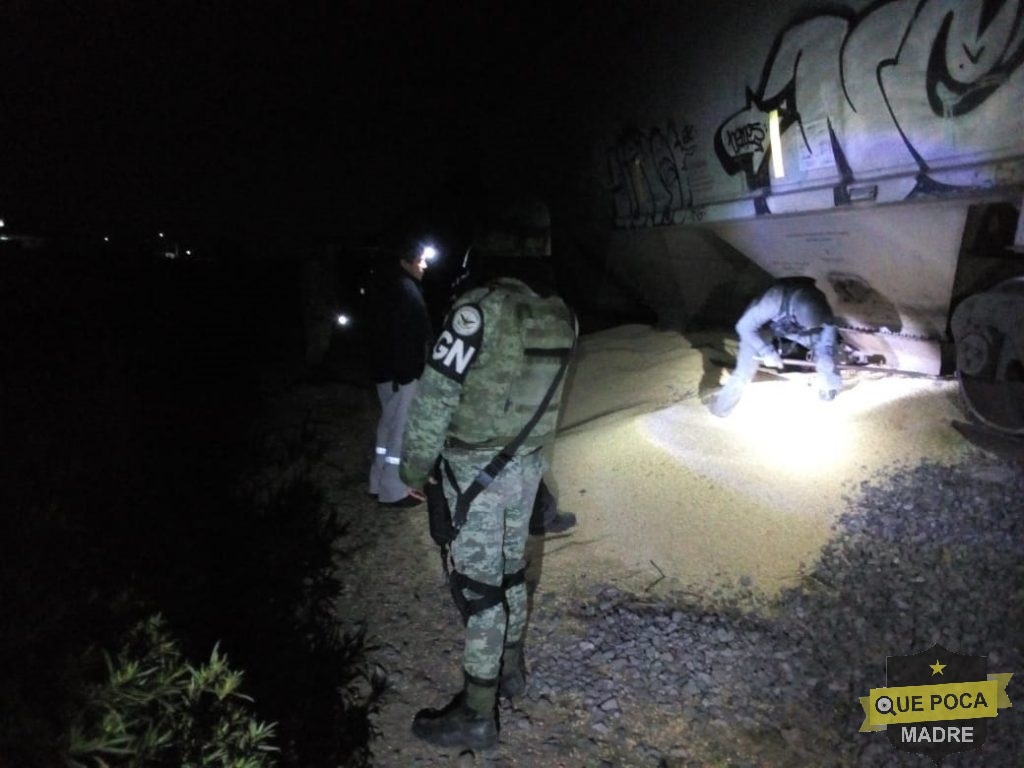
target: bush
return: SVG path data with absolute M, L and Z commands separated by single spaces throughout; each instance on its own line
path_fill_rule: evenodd
M 274 452 L 252 439 L 253 424 L 267 421 L 260 373 L 276 347 L 249 321 L 258 313 L 264 326 L 280 325 L 250 288 L 239 289 L 232 269 L 174 270 L 168 264 L 116 274 L 78 259 L 35 254 L 0 264 L 0 508 L 0 604 L 9 620 L 0 623 L 0 767 L 51 768 L 72 756 L 80 765 L 265 765 L 360 768 L 368 761 L 372 714 L 384 682 L 365 662 L 362 631 L 346 632 L 333 610 L 343 529 L 310 471 L 324 451 L 312 427 L 270 436 Z M 236 689 L 217 697 L 235 676 L 221 655 L 226 648 L 256 701 L 252 708 Z M 270 735 L 247 714 L 257 706 L 260 720 L 272 721 L 279 752 L 267 753 Z M 173 642 L 161 620 L 139 621 L 158 611 L 174 629 Z M 218 651 L 194 671 L 184 659 L 204 659 L 216 643 Z M 230 757 L 245 743 L 255 748 L 255 757 Z M 105 670 L 102 655 L 91 649 L 108 649 L 113 656 Z M 240 482 L 244 471 L 257 480 Z
M 196 668 L 186 663 L 175 640 L 171 638 L 158 614 L 136 625 L 113 660 L 107 655 L 107 679 L 89 691 L 87 704 L 70 725 L 69 763 L 79 768 L 114 766 L 264 768 L 275 765 L 271 741 L 275 726 L 255 720 L 249 710 L 251 699 L 240 692 L 242 673 L 232 670 L 216 646 L 207 663 Z

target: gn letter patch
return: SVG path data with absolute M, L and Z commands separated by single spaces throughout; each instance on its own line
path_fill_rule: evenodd
M 483 315 L 478 306 L 474 304 L 467 304 L 455 308 L 448 317 L 431 354 L 430 366 L 447 377 L 462 384 L 470 365 L 479 351 L 483 335 Z

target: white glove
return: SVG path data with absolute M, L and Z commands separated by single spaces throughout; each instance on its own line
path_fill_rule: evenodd
M 779 369 L 783 369 L 783 362 L 779 354 L 776 350 L 772 349 L 759 355 L 762 365 Z

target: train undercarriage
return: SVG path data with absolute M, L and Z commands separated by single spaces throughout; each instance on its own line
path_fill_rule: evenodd
M 715 227 L 719 234 L 771 275 L 781 277 L 797 268 L 813 276 L 829 297 L 840 324 L 840 369 L 853 376 L 857 370 L 885 375 L 956 378 L 966 421 L 955 426 L 976 442 L 994 443 L 1024 458 L 1024 222 L 1019 199 L 935 202 L 835 215 L 778 218 L 773 221 L 726 223 Z M 800 353 L 784 355 L 792 369 L 814 367 Z M 878 258 L 888 253 L 899 258 Z

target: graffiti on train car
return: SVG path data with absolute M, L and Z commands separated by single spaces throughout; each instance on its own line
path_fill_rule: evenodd
M 688 220 L 699 219 L 699 213 L 693 210 L 694 199 L 691 168 L 696 150 L 693 125 L 685 124 L 678 128 L 671 122 L 648 130 L 631 129 L 624 132 L 614 146 L 609 149 L 606 156 L 608 174 L 611 180 L 617 215 L 638 224 L 647 226 L 684 223 Z
M 835 8 L 805 15 L 779 32 L 765 60 L 759 86 L 746 88 L 746 103 L 736 111 L 726 109 L 705 156 L 690 125 L 624 131 L 607 153 L 607 170 L 617 226 L 644 227 L 700 221 L 710 202 L 742 201 L 748 214 L 768 214 L 779 204 L 779 194 L 810 189 L 823 189 L 828 206 L 853 202 L 858 184 L 884 178 L 886 201 L 944 194 L 1003 183 L 1008 178 L 1005 166 L 979 172 L 981 162 L 1016 157 L 1010 183 L 1024 181 L 1021 109 L 1024 93 L 1024 0 L 890 0 L 870 5 L 863 13 Z M 780 156 L 785 160 L 783 177 L 773 178 L 769 115 L 777 112 Z
M 859 17 L 831 13 L 813 16 L 789 27 L 777 38 L 757 91 L 749 91 L 746 107 L 725 120 L 715 136 L 715 151 L 727 174 L 743 173 L 750 191 L 772 185 L 768 170 L 771 148 L 736 145 L 735 134 L 759 123 L 767 134 L 768 114 L 778 109 L 781 136 L 795 136 L 795 149 L 786 159 L 796 159 L 795 182 L 835 176 L 834 203 L 849 203 L 849 188 L 860 180 L 895 171 L 906 174 L 902 197 L 911 198 L 958 188 L 957 174 L 942 170 L 960 160 L 1019 147 L 1020 138 L 1013 129 L 1023 94 L 1021 77 L 1013 78 L 1024 59 L 1024 11 L 1020 0 L 896 0 L 876 5 Z M 761 199 L 760 214 L 769 212 L 770 201 Z

